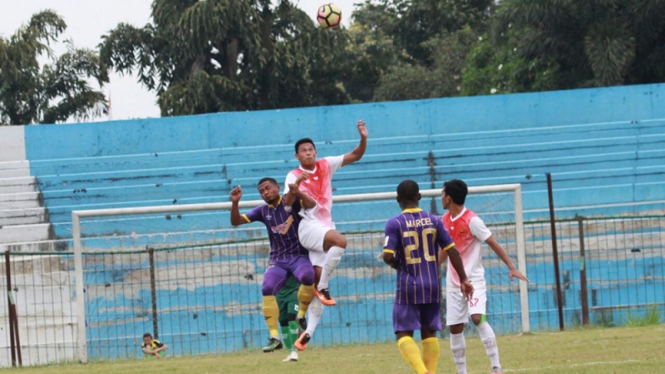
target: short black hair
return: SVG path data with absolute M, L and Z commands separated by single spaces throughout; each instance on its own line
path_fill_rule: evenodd
M 146 333 L 143 334 L 143 338 L 149 337 L 152 338 L 152 337 L 151 333 L 146 332 Z
M 269 177 L 265 177 L 260 180 L 257 185 L 257 188 L 263 183 L 267 181 L 272 183 L 273 184 L 277 186 L 279 186 L 278 182 L 273 178 Z
M 317 148 L 311 138 L 302 138 L 295 143 L 295 153 L 297 154 L 300 145 L 309 143 L 310 145 L 311 143 L 315 150 Z
M 460 205 L 464 205 L 466 197 L 468 193 L 468 188 L 465 182 L 461 180 L 457 179 L 453 179 L 448 181 L 444 183 L 444 188 L 445 194 L 451 198 L 455 204 Z
M 398 185 L 397 190 L 397 195 L 401 198 L 410 201 L 418 201 L 419 185 L 415 181 L 411 180 L 404 180 Z

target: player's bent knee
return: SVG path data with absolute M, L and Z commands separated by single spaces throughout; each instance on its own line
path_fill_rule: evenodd
M 449 325 L 450 333 L 454 334 L 458 334 L 463 332 L 464 330 L 464 324 L 459 324 L 450 326 Z
M 324 250 L 328 250 L 330 247 L 334 246 L 339 247 L 345 249 L 347 245 L 347 240 L 345 236 L 338 232 L 334 230 L 329 230 L 326 234 L 324 240 Z
M 262 285 L 262 295 L 265 296 L 275 296 L 277 292 L 277 291 L 274 286 L 270 285 L 264 285 L 266 284 Z
M 475 314 L 471 316 L 472 323 L 473 322 L 476 326 L 478 325 L 485 321 L 487 321 L 486 320 L 483 315 L 479 314 Z
M 309 271 L 302 273 L 297 281 L 301 284 L 306 286 L 310 286 L 314 284 L 315 278 L 315 273 L 313 268 L 312 267 Z

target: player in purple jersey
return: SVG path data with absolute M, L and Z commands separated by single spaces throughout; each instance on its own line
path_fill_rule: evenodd
M 293 275 L 301 286 L 298 293 L 299 310 L 297 319 L 300 329 L 304 331 L 307 327 L 305 315 L 314 294 L 314 270 L 309 258 L 308 251 L 301 246 L 298 237 L 298 225 L 300 221 L 299 211 L 302 207 L 309 209 L 316 205 L 315 201 L 306 195 L 301 193 L 297 184 L 291 184 L 289 194 L 295 194 L 295 202 L 289 207 L 284 204 L 286 198 L 280 195 L 280 185 L 272 178 L 264 178 L 259 181 L 258 190 L 262 198 L 268 204 L 259 206 L 242 216 L 239 211 L 239 202 L 242 196 L 242 190 L 240 186 L 236 187 L 230 194 L 232 204 L 231 211 L 231 224 L 235 226 L 258 221 L 263 222 L 267 229 L 270 243 L 270 260 L 265 273 L 262 285 L 263 303 L 263 312 L 270 334 L 269 344 L 263 348 L 263 352 L 271 352 L 282 347 L 278 326 L 279 314 L 279 308 L 275 296 L 288 280 L 289 276 Z
M 451 263 L 460 276 L 462 293 L 468 298 L 473 294 L 473 286 L 468 282 L 461 257 L 440 218 L 419 208 L 420 195 L 418 183 L 406 179 L 397 186 L 397 200 L 402 210 L 401 214 L 390 219 L 386 224 L 383 257 L 384 262 L 397 270 L 397 288 L 393 312 L 394 333 L 398 342 L 398 349 L 407 363 L 419 374 L 436 373 L 440 349 L 436 331 L 441 331 L 440 278 L 439 257 L 446 253 Z M 422 357 L 413 336 L 414 330 L 420 330 L 423 349 Z

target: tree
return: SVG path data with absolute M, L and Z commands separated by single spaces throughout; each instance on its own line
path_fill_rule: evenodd
M 0 123 L 15 125 L 63 122 L 72 117 L 79 119 L 86 119 L 100 115 L 107 110 L 107 104 L 104 94 L 90 87 L 88 80 L 94 78 L 100 87 L 109 82 L 107 71 L 95 52 L 85 49 L 76 49 L 71 42 L 67 42 L 68 51 L 59 57 L 55 57 L 50 46 L 66 28 L 66 22 L 52 10 L 45 10 L 32 16 L 30 21 L 7 39 L 0 37 Z M 45 54 L 51 62 L 40 68 L 38 59 L 41 54 Z
M 351 98 L 363 101 L 403 100 L 458 95 L 461 82 L 461 72 L 466 55 L 476 42 L 478 35 L 486 30 L 494 2 L 489 0 L 367 0 L 355 10 L 350 30 L 351 44 L 350 50 L 356 64 L 353 68 L 352 79 L 344 84 Z
M 423 50 L 432 56 L 432 62 L 430 66 L 420 65 L 409 65 L 403 64 L 391 67 L 379 80 L 375 93 L 374 100 L 381 101 L 417 99 L 458 96 L 460 93 L 462 81 L 462 72 L 467 56 L 478 40 L 478 35 L 468 26 L 460 30 L 433 38 L 422 44 Z
M 493 40 L 486 34 L 479 37 L 480 41 L 469 53 L 462 71 L 461 95 L 465 96 L 472 95 L 480 95 L 501 94 L 536 91 L 546 91 L 556 89 L 559 79 L 558 64 L 552 58 L 538 57 L 527 59 L 521 56 L 518 52 L 514 42 L 495 44 Z M 508 38 L 511 42 L 516 39 Z M 515 32 L 511 28 L 510 33 Z
M 665 0 L 590 0 L 580 1 L 558 0 L 505 0 L 498 10 L 493 23 L 493 42 L 498 45 L 512 44 L 518 53 L 527 63 L 537 60 L 554 62 L 558 73 L 556 88 L 560 89 L 584 87 L 659 82 L 665 80 L 665 27 Z
M 342 56 L 348 40 L 344 30 L 326 30 L 316 27 L 311 19 L 287 0 L 282 0 L 274 7 L 270 0 L 157 0 L 153 2 L 152 14 L 153 22 L 140 29 L 123 23 L 103 37 L 100 52 L 104 61 L 120 73 L 135 73 L 142 84 L 157 94 L 162 115 L 167 116 L 225 111 L 266 109 L 347 103 L 348 98 L 339 84 L 345 73 Z

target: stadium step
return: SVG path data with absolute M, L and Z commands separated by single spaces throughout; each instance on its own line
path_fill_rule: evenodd
M 44 223 L 47 217 L 46 209 L 42 207 L 37 208 L 19 209 L 0 209 L 0 226 L 17 225 Z
M 8 162 L 0 162 L 0 178 L 4 179 L 5 178 L 30 177 L 30 161 L 10 161 Z
M 36 180 L 32 175 L 28 177 L 0 178 L 0 194 L 5 194 L 27 192 L 35 192 Z
M 21 192 L 23 193 L 0 194 L 0 209 L 30 208 L 35 208 L 40 207 L 40 202 L 41 198 L 39 192 Z
M 41 241 L 51 238 L 51 225 L 47 223 L 39 223 L 41 224 L 18 225 L 4 226 L 0 227 L 0 242 L 5 244 L 9 243 Z

